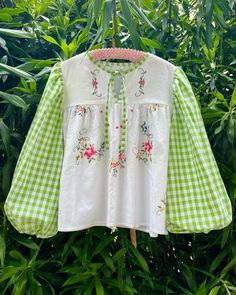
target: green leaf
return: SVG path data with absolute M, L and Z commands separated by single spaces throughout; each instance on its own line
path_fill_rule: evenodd
M 87 12 L 87 25 L 86 27 L 89 32 L 94 21 L 94 14 L 93 16 L 94 8 L 94 1 L 91 1 L 88 7 Z
M 106 264 L 113 272 L 115 271 L 115 267 L 112 259 L 105 251 L 101 251 L 100 254 L 103 258 Z
M 221 287 L 222 286 L 215 286 L 209 293 L 208 295 L 217 295 L 219 290 Z
M 103 16 L 103 27 L 104 35 L 106 31 L 112 18 L 113 9 L 114 5 L 114 1 L 112 0 L 106 0 L 105 2 Z
M 18 96 L 16 95 L 10 94 L 0 91 L 0 97 L 6 100 L 7 101 L 11 104 L 15 106 L 26 110 L 28 107 L 28 106 L 25 101 Z
M 91 277 L 97 273 L 94 272 L 87 272 L 73 276 L 69 278 L 64 282 L 63 287 L 69 285 L 75 284 L 79 282 L 87 279 Z
M 0 28 L 0 35 L 6 35 L 11 37 L 20 38 L 34 39 L 35 37 L 34 35 L 28 32 L 21 30 L 16 30 L 10 29 Z
M 130 245 L 130 248 L 132 252 L 137 260 L 138 263 L 145 271 L 150 273 L 150 271 L 148 265 L 146 261 L 140 252 L 132 245 Z
M 5 71 L 18 76 L 21 77 L 25 77 L 23 78 L 34 80 L 34 77 L 31 75 L 19 69 L 15 68 L 11 66 L 0 63 L 0 68 L 4 69 Z M 1 71 L 0 74 L 2 74 Z
M 230 261 L 231 262 L 227 264 L 222 271 L 221 274 L 220 278 L 222 278 L 228 273 L 230 269 L 236 266 L 236 257 L 235 257 Z
M 12 16 L 6 13 L 1 13 L 0 11 L 0 21 L 3 22 L 11 22 L 13 20 Z
M 5 235 L 5 234 L 3 230 L 1 230 L 0 233 L 0 260 L 1 266 L 4 266 L 5 258 L 6 250 Z
M 122 11 L 127 23 L 128 23 L 132 20 L 132 16 L 129 8 L 129 4 L 128 0 L 120 0 L 121 7 Z
M 96 295 L 104 295 L 104 289 L 99 278 L 97 277 L 96 276 L 95 283 Z
M 44 39 L 49 42 L 54 44 L 60 47 L 62 46 L 52 37 L 50 36 L 45 35 L 47 36 L 42 36 L 43 38 Z
M 212 262 L 210 267 L 209 270 L 210 273 L 213 273 L 218 266 L 219 268 L 219 266 L 227 254 L 229 253 L 230 249 L 228 248 L 218 254 Z
M 94 3 L 94 13 L 95 19 L 97 19 L 101 10 L 103 2 L 103 0 L 95 0 Z
M 233 92 L 232 95 L 230 103 L 230 110 L 232 110 L 236 105 L 236 87 L 235 87 Z
M 142 13 L 141 7 L 137 7 L 137 6 L 134 1 L 131 1 L 131 4 L 136 13 L 139 15 L 140 19 L 147 23 L 148 25 L 156 31 L 158 30 L 154 27 L 154 26 L 149 20 L 143 12 Z
M 27 262 L 27 260 L 20 252 L 16 250 L 13 250 L 9 252 L 9 255 L 13 258 L 14 258 L 20 262 L 25 263 Z
M 124 254 L 128 251 L 126 250 L 128 249 L 124 248 L 119 250 L 112 256 L 112 261 L 114 262 L 118 260 L 122 257 L 124 256 Z
M 28 248 L 31 249 L 35 250 L 39 250 L 39 247 L 33 240 L 22 235 L 21 236 L 17 235 L 11 235 L 11 238 L 22 245 L 23 245 Z
M 92 257 L 101 252 L 106 246 L 112 242 L 113 238 L 111 237 L 106 237 L 102 239 L 97 246 L 94 251 L 92 255 Z
M 156 42 L 156 41 L 143 37 L 141 37 L 141 39 L 145 45 L 155 48 L 160 49 L 163 47 Z
M 6 124 L 4 122 L 2 118 L 0 118 L 0 132 L 1 138 L 4 144 L 6 152 L 7 152 L 8 157 L 10 157 L 10 130 Z
M 18 277 L 14 285 L 14 289 L 13 290 L 12 295 L 25 295 L 26 284 L 27 282 L 26 272 L 22 272 Z
M 4 273 L 0 275 L 0 283 L 12 277 L 21 270 L 19 267 L 11 266 L 6 267 L 4 269 Z
M 233 144 L 235 140 L 235 133 L 234 135 L 235 130 L 234 126 L 236 126 L 236 122 L 233 118 L 233 117 L 232 113 L 229 117 L 228 124 L 227 133 L 229 141 L 229 142 Z

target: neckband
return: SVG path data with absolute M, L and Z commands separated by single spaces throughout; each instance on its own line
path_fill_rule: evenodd
M 109 73 L 119 72 L 125 74 L 129 73 L 136 69 L 136 68 L 140 66 L 146 61 L 148 56 L 149 56 L 148 52 L 144 52 L 144 55 L 142 59 L 138 62 L 122 62 L 116 63 L 104 60 L 98 60 L 93 57 L 88 51 L 87 53 L 88 59 L 99 68 Z M 112 69 L 113 66 L 117 67 L 118 66 L 120 68 Z M 129 66 L 129 68 L 127 69 L 123 69 L 127 66 Z

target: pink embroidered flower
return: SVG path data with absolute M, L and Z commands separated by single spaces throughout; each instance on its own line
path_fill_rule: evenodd
M 119 153 L 118 158 L 121 162 L 122 161 L 124 160 L 124 154 L 123 153 Z
M 145 142 L 145 151 L 150 153 L 152 148 L 152 144 L 149 140 Z
M 94 146 L 90 146 L 92 147 L 86 148 L 84 153 L 88 160 L 94 155 L 97 153 L 94 149 Z
M 96 89 L 98 82 L 96 79 L 93 79 L 92 82 L 93 87 L 95 87 Z
M 144 86 L 145 82 L 145 80 L 144 79 L 140 79 L 139 82 L 139 84 L 142 88 Z

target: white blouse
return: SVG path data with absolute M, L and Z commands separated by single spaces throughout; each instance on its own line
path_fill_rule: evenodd
M 166 226 L 166 214 L 165 210 L 166 200 L 167 172 L 170 120 L 170 91 L 172 83 L 171 76 L 174 66 L 148 53 L 141 64 L 125 63 L 116 63 L 104 61 L 96 61 L 83 53 L 62 63 L 62 72 L 67 91 L 64 96 L 64 117 L 63 122 L 64 156 L 61 175 L 59 200 L 58 231 L 74 231 L 96 226 L 106 226 L 114 229 L 118 227 L 132 228 L 149 233 L 151 237 L 156 237 L 160 234 L 168 234 Z M 126 149 L 122 152 L 121 145 L 121 133 L 124 128 L 122 118 L 122 91 L 126 100 Z M 110 149 L 106 151 L 105 144 L 105 120 L 106 104 L 109 93 L 108 132 Z M 164 63 L 158 72 L 156 62 Z M 109 81 L 113 87 L 107 92 Z M 130 67 L 132 68 L 125 73 L 121 71 Z M 113 75 L 114 72 L 122 75 Z M 153 91 L 153 87 L 159 90 Z

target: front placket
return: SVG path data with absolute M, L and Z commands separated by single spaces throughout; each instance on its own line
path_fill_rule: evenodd
M 122 76 L 121 77 L 121 84 L 119 93 L 118 98 L 122 99 L 122 123 L 121 144 L 121 149 L 120 147 L 121 152 L 124 152 L 126 147 L 126 108 L 127 110 L 125 92 L 124 90 L 125 86 L 125 77 L 122 73 L 121 71 L 115 70 L 110 73 L 110 75 L 111 75 L 108 82 L 108 87 L 106 104 L 105 119 L 105 143 L 106 149 L 109 149 L 109 113 L 111 108 L 110 107 L 110 102 L 111 90 L 112 92 L 112 97 L 114 98 L 116 97 L 115 88 L 115 77 L 118 75 Z

